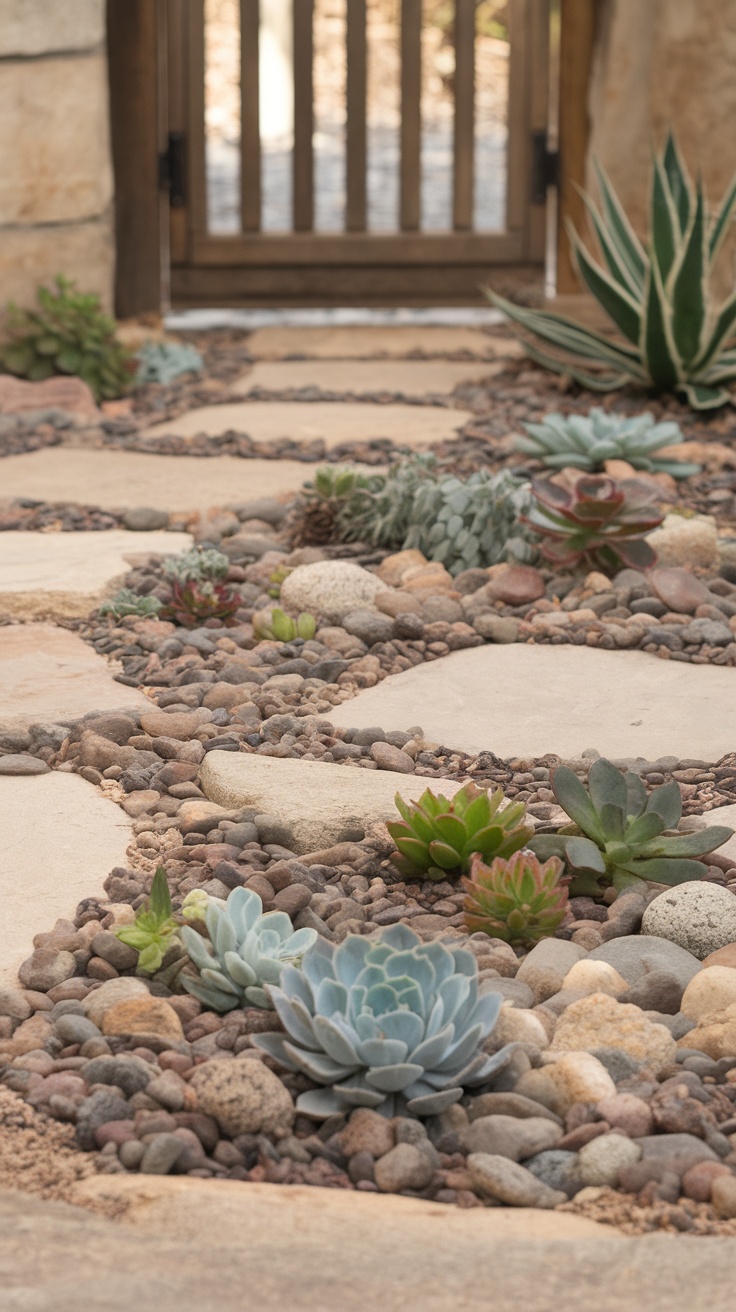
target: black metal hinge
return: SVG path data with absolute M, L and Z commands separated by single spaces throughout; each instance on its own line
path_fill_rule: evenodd
M 547 140 L 547 133 L 545 129 L 531 132 L 531 171 L 530 194 L 531 203 L 536 205 L 545 204 L 547 189 L 552 186 L 557 186 L 559 179 L 559 164 L 560 160 L 559 151 L 550 149 Z
M 175 208 L 183 208 L 186 202 L 185 179 L 185 140 L 183 132 L 170 132 L 167 147 L 159 156 L 159 184 L 162 189 L 168 190 L 170 207 Z

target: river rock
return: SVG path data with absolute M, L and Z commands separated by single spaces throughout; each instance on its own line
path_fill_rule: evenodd
M 699 960 L 736 940 L 736 896 L 729 890 L 714 883 L 691 881 L 664 891 L 650 903 L 643 916 L 642 933 L 667 939 L 688 951 Z
M 674 1061 L 676 1050 L 675 1041 L 667 1029 L 648 1020 L 637 1007 L 620 1003 L 606 994 L 599 993 L 580 999 L 569 1006 L 558 1021 L 550 1051 L 590 1051 L 605 1046 L 622 1049 L 637 1060 L 643 1062 L 656 1074 Z
M 281 605 L 288 611 L 314 613 L 331 624 L 338 623 L 351 612 L 372 608 L 376 594 L 384 589 L 384 583 L 377 575 L 349 562 L 336 560 L 319 562 L 298 566 L 282 582 L 280 596 Z
M 726 966 L 715 965 L 706 967 L 694 977 L 683 994 L 681 1008 L 683 1014 L 693 1020 L 698 1021 L 724 1011 L 731 1005 L 736 1003 L 736 971 Z
M 506 1205 L 550 1209 L 567 1201 L 567 1194 L 559 1190 L 552 1189 L 530 1171 L 506 1157 L 484 1153 L 471 1153 L 467 1159 L 467 1167 L 473 1188 L 478 1192 L 491 1197 Z
M 533 991 L 536 1003 L 543 1002 L 561 989 L 566 976 L 574 964 L 585 956 L 585 950 L 577 944 L 554 938 L 547 938 L 534 946 L 524 959 L 515 977 L 528 985 Z
M 279 1078 L 259 1060 L 242 1057 L 231 1060 L 211 1061 L 197 1067 L 190 1081 L 190 1086 L 196 1093 L 200 1111 L 214 1117 L 224 1133 L 232 1137 L 242 1134 L 273 1134 L 280 1138 L 290 1132 L 294 1122 L 295 1110 L 293 1099 Z
M 662 970 L 674 975 L 684 989 L 701 967 L 697 958 L 676 944 L 664 938 L 643 934 L 614 939 L 591 951 L 587 959 L 605 961 L 616 969 L 622 977 L 632 984 L 638 981 L 650 971 Z

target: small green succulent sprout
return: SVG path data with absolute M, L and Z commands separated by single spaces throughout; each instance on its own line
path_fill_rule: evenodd
M 279 599 L 282 584 L 291 572 L 293 567 L 280 565 L 269 575 L 269 584 L 268 595 L 274 599 Z
M 509 1060 L 512 1044 L 489 1056 L 482 1048 L 498 1017 L 503 998 L 494 992 L 480 994 L 477 964 L 472 953 L 454 943 L 424 942 L 406 925 L 396 924 L 376 938 L 350 934 L 337 946 L 320 938 L 305 956 L 300 967 L 285 966 L 278 986 L 271 985 L 268 991 L 286 1032 L 254 1035 L 252 1041 L 285 1068 L 305 1075 L 322 1087 L 298 1095 L 297 1110 L 317 1120 L 360 1106 L 374 1108 L 389 1117 L 399 1114 L 434 1115 L 461 1099 L 465 1087 L 484 1084 Z
M 139 952 L 137 969 L 151 975 L 160 969 L 164 958 L 179 934 L 180 926 L 173 913 L 165 868 L 160 865 L 154 876 L 147 904 L 137 912 L 134 924 L 122 926 L 114 932 L 119 940 Z
M 154 383 L 167 385 L 182 374 L 202 372 L 203 360 L 201 354 L 192 346 L 184 343 L 168 341 L 157 342 L 152 340 L 144 343 L 137 353 L 138 368 L 135 380 L 137 384 Z
M 204 922 L 207 908 L 211 900 L 210 896 L 202 889 L 194 889 L 187 894 L 182 904 L 182 914 L 185 920 L 190 923 L 200 921 Z
M 589 792 L 571 769 L 562 765 L 552 772 L 551 785 L 557 801 L 574 823 L 556 835 L 541 834 L 532 838 L 528 845 L 542 861 L 554 856 L 563 858 L 573 879 L 570 891 L 573 896 L 600 896 L 610 886 L 619 891 L 651 881 L 671 885 L 702 878 L 705 866 L 696 859 L 717 849 L 734 834 L 727 826 L 711 826 L 690 834 L 673 833 L 682 817 L 682 800 L 678 784 L 674 781 L 653 790 L 648 796 L 641 778 L 631 771 L 623 772 L 601 757 L 589 769 Z
M 232 891 L 226 902 L 209 897 L 204 919 L 210 942 L 188 925 L 181 930 L 184 946 L 199 975 L 181 974 L 180 979 L 185 989 L 212 1010 L 222 1013 L 247 1005 L 269 1008 L 272 1004 L 264 986 L 277 984 L 285 964 L 299 964 L 304 954 L 315 942 L 317 935 L 315 929 L 305 928 L 295 931 L 288 914 L 274 910 L 264 914 L 260 897 L 252 890 L 239 887 Z
M 214 583 L 218 583 L 225 579 L 230 567 L 230 562 L 227 556 L 213 548 L 204 548 L 198 545 L 178 555 L 167 558 L 163 564 L 163 573 L 169 578 L 182 583 L 208 581 Z
M 388 822 L 387 829 L 398 850 L 390 860 L 405 878 L 440 881 L 467 873 L 472 855 L 478 853 L 487 861 L 511 855 L 523 847 L 534 831 L 527 823 L 524 803 L 512 803 L 502 808 L 504 798 L 501 788 L 490 794 L 469 781 L 451 800 L 426 789 L 417 802 L 405 803 L 397 792 L 394 800 L 403 820 Z
M 251 623 L 257 638 L 274 640 L 283 643 L 292 642 L 296 639 L 309 640 L 314 636 L 317 626 L 315 616 L 305 612 L 300 613 L 295 620 L 278 607 L 254 613 Z
M 101 604 L 98 611 L 101 616 L 108 615 L 115 620 L 130 616 L 146 618 L 157 618 L 162 607 L 162 603 L 157 597 L 149 595 L 141 595 L 129 588 L 122 588 L 115 593 L 113 597 Z
M 509 943 L 531 945 L 554 934 L 562 924 L 567 910 L 569 878 L 562 877 L 563 862 L 554 856 L 542 864 L 530 851 L 520 850 L 507 859 L 497 858 L 487 866 L 478 855 L 472 859 L 470 877 L 462 880 L 467 896 L 464 906 L 464 924 L 469 934 L 481 932 Z
M 656 423 L 651 412 L 632 417 L 610 414 L 599 407 L 593 407 L 587 415 L 550 413 L 539 424 L 524 424 L 527 437 L 518 436 L 514 444 L 516 450 L 536 457 L 552 468 L 574 468 L 590 473 L 602 472 L 606 461 L 617 459 L 628 462 L 635 469 L 651 473 L 664 472 L 677 479 L 699 474 L 702 466 L 653 454 L 658 450 L 675 446 L 683 442 L 682 430 L 675 421 Z

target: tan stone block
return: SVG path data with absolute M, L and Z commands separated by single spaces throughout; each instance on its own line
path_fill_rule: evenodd
M 493 336 L 479 329 L 461 326 L 416 325 L 362 326 L 315 328 L 291 327 L 269 327 L 257 330 L 249 338 L 249 351 L 257 360 L 306 359 L 395 359 L 413 357 L 429 358 L 461 355 L 479 358 L 518 358 L 524 351 L 513 337 Z
M 184 1038 L 181 1022 L 176 1012 L 164 999 L 152 996 L 142 997 L 117 1002 L 107 1009 L 102 1020 L 103 1033 L 109 1035 L 119 1035 L 139 1033 L 149 1033 L 168 1038 L 179 1039 Z
M 110 205 L 113 189 L 108 118 L 107 57 L 102 53 L 88 57 L 56 58 L 42 62 L 23 61 L 0 64 L 0 154 L 3 159 L 3 185 L 0 195 L 0 224 L 56 223 L 84 219 L 101 214 Z
M 0 284 L 3 290 L 3 302 L 10 300 L 24 306 L 33 305 L 38 285 L 51 285 L 59 272 L 76 282 L 82 290 L 99 294 L 104 309 L 111 309 L 113 300 L 114 254 L 111 211 L 92 221 L 37 228 L 0 228 Z
M 105 40 L 105 0 L 73 0 L 73 7 L 55 0 L 0 0 L 0 58 L 7 58 L 15 55 L 32 56 L 66 50 L 78 51 L 97 48 Z

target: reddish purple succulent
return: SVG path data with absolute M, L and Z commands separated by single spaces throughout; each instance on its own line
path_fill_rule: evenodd
M 567 568 L 582 566 L 594 567 L 610 573 L 624 567 L 646 569 L 655 563 L 656 555 L 644 536 L 660 524 L 664 516 L 654 500 L 651 489 L 635 478 L 617 482 L 607 476 L 584 476 L 566 483 L 549 478 L 539 478 L 532 481 L 533 504 L 524 521 L 546 540 L 541 547 L 542 555 L 555 565 Z
M 195 627 L 209 619 L 225 620 L 231 618 L 241 604 L 241 597 L 227 585 L 206 580 L 200 581 L 171 579 L 172 600 L 160 613 L 160 618 L 167 619 L 184 626 Z

